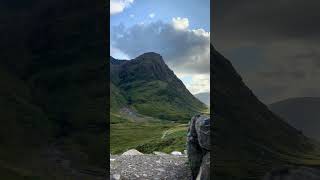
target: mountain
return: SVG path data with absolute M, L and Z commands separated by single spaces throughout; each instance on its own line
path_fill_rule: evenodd
M 194 95 L 195 97 L 208 106 L 210 106 L 210 92 L 205 92 L 203 93 L 199 93 Z
M 2 15 L 0 19 L 1 23 L 0 34 L 2 40 L 0 44 L 0 106 L 1 123 L 0 132 L 0 176 L 5 179 L 105 179 L 105 157 L 107 126 L 106 109 L 107 87 L 105 74 L 107 70 L 104 38 L 105 29 L 97 27 L 105 27 L 105 10 L 103 5 L 85 0 L 73 1 L 52 0 L 44 1 L 33 0 L 26 2 L 3 0 L 0 4 Z
M 213 126 L 213 157 L 215 165 L 214 170 L 214 179 L 260 179 L 268 172 L 275 168 L 294 165 L 307 166 L 320 165 L 319 144 L 305 136 L 269 110 L 267 106 L 260 102 L 250 89 L 244 83 L 242 79 L 230 62 L 211 46 L 211 78 L 214 84 L 212 90 L 213 94 L 212 98 Z
M 158 54 L 150 52 L 143 54 L 132 60 L 117 60 L 111 57 L 110 58 L 111 84 L 111 109 L 116 111 L 124 107 L 129 107 L 135 110 L 140 114 L 166 120 L 187 122 L 195 114 L 206 110 L 206 106 L 192 95 L 186 88 L 182 81 L 176 77 L 172 70 L 166 65 L 162 57 Z
M 136 149 L 141 152 L 149 154 L 158 151 L 169 153 L 173 151 L 182 151 L 186 149 L 186 136 L 188 127 L 188 123 L 193 115 L 204 112 L 208 113 L 208 108 L 188 91 L 180 79 L 178 79 L 174 73 L 165 63 L 161 55 L 150 52 L 141 55 L 131 60 L 118 60 L 110 57 L 110 113 L 111 124 L 110 128 L 111 142 L 110 141 L 111 154 L 117 154 L 122 153 L 130 149 Z
M 269 107 L 273 112 L 281 117 L 285 120 L 291 125 L 301 131 L 307 136 L 315 139 L 320 141 L 320 120 L 319 122 L 320 116 L 319 108 L 320 106 L 320 98 L 316 97 L 302 97 L 300 98 L 294 98 L 288 99 L 274 103 L 269 105 Z

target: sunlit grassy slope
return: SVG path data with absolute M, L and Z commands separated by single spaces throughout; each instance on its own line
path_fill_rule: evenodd
M 186 149 L 187 124 L 195 114 L 204 113 L 208 113 L 208 108 L 191 94 L 184 85 L 169 68 L 164 62 L 161 56 L 155 53 L 147 53 L 129 61 L 123 61 L 114 59 L 110 56 L 111 76 L 110 108 L 111 130 L 111 141 L 110 143 L 111 153 L 117 154 L 133 148 L 145 153 L 151 153 L 154 151 L 160 151 L 169 153 L 175 150 L 182 151 Z

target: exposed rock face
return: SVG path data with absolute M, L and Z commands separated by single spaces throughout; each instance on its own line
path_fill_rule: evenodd
M 191 120 L 188 132 L 188 142 L 187 140 L 188 156 L 190 165 L 193 179 L 198 179 L 205 180 L 210 179 L 210 152 L 211 148 L 210 137 L 210 117 L 203 115 L 195 115 Z

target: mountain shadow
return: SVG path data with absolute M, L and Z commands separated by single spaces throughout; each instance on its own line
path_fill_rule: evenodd
M 233 67 L 231 63 L 211 46 L 211 78 L 213 83 L 212 96 L 212 103 L 211 101 L 214 122 L 213 123 L 213 154 L 212 152 L 214 167 L 214 179 L 260 179 L 268 172 L 275 168 L 294 165 L 303 166 L 320 166 L 320 161 L 319 144 L 312 140 L 306 137 L 279 117 L 270 111 L 267 106 L 260 102 L 249 88 L 243 83 L 242 79 Z
M 307 136 L 315 139 L 320 142 L 320 115 L 319 109 L 320 105 L 320 98 L 314 97 L 303 97 L 301 98 L 294 98 L 288 99 L 270 104 L 269 107 L 273 112 L 281 117 L 291 125 L 297 129 Z
M 0 48 L 0 106 L 1 121 L 0 134 L 0 176 L 5 179 L 105 179 L 105 165 L 107 130 L 108 123 L 106 113 L 107 85 L 105 77 L 107 70 L 104 40 L 105 29 L 97 27 L 105 27 L 105 10 L 102 4 L 84 0 L 74 1 L 51 0 L 43 1 L 34 0 L 23 2 L 5 0 L 0 2 L 0 9 L 2 13 L 0 33 L 1 37 Z

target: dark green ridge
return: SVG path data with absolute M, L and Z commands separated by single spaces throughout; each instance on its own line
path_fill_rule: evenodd
M 214 172 L 214 178 L 220 180 L 228 180 L 261 179 L 264 174 L 275 168 L 297 165 L 304 166 L 312 166 L 316 167 L 320 165 L 320 157 L 319 144 L 303 135 L 269 110 L 267 106 L 260 102 L 249 88 L 243 82 L 241 78 L 230 62 L 212 47 L 211 48 L 212 81 L 214 82 L 212 93 L 212 100 L 213 114 L 215 115 L 214 124 L 213 152 Z

